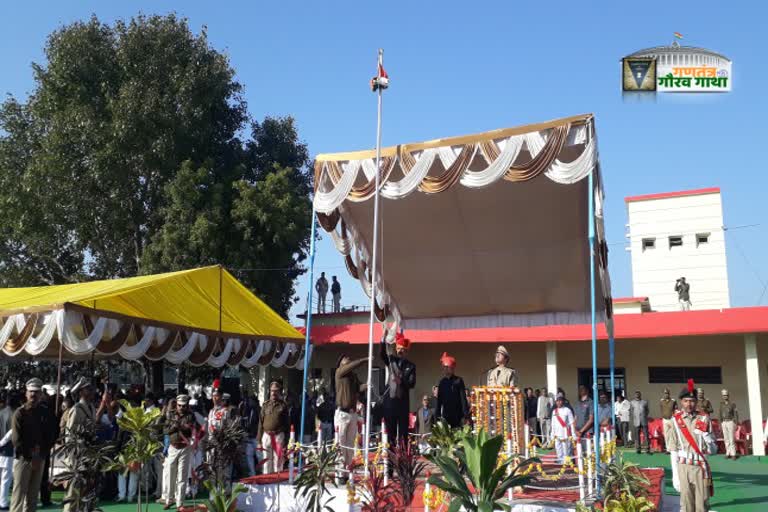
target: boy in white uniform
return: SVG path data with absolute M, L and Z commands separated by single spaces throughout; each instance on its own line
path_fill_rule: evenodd
M 550 424 L 550 439 L 554 442 L 556 450 L 558 463 L 563 464 L 566 458 L 572 455 L 572 443 L 571 438 L 575 429 L 575 422 L 573 412 L 568 408 L 564 406 L 564 397 L 562 393 L 558 393 L 555 404 L 555 408 L 552 412 L 552 416 Z

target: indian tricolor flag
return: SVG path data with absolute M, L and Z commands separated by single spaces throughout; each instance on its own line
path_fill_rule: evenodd
M 678 32 L 674 32 L 674 36 L 678 39 L 683 39 L 683 35 L 682 34 Z

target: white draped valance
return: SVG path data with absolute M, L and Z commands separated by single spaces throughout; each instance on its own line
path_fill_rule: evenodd
M 98 357 L 119 357 L 126 360 L 138 360 L 144 358 L 152 360 L 164 360 L 176 366 L 193 359 L 197 365 L 209 365 L 215 367 L 231 366 L 236 367 L 241 365 L 248 368 L 258 365 L 280 367 L 301 368 L 303 364 L 303 348 L 299 343 L 281 342 L 248 338 L 224 338 L 222 342 L 199 332 L 183 333 L 160 327 L 136 324 L 128 320 L 120 320 L 92 315 L 78 311 L 58 310 L 28 314 L 18 313 L 0 319 L 0 350 L 7 357 L 25 356 L 54 358 L 58 356 L 58 344 L 62 343 L 66 356 L 84 357 L 92 354 Z M 220 343 L 221 350 L 203 359 L 193 356 L 206 353 L 210 343 Z

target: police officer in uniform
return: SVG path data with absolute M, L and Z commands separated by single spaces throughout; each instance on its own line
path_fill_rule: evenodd
M 495 359 L 496 367 L 488 371 L 487 378 L 487 386 L 517 386 L 518 378 L 516 370 L 506 366 L 508 363 L 510 358 L 509 353 L 503 345 L 499 345 L 495 354 Z
M 713 412 L 713 407 L 710 401 L 705 398 L 703 388 L 697 388 L 697 413 L 702 414 L 711 415 Z
M 41 396 L 43 392 L 42 381 L 36 377 L 26 383 L 26 403 L 16 410 L 12 418 L 12 442 L 15 449 L 15 459 L 13 467 L 13 486 L 10 511 L 15 512 L 34 512 L 37 507 L 37 498 L 44 471 L 44 463 L 55 440 L 56 420 L 49 409 L 40 405 Z
M 729 400 L 729 393 L 727 389 L 723 389 L 721 393 L 722 397 L 719 408 L 719 418 L 724 440 L 726 452 L 726 458 L 732 459 L 736 459 L 735 431 L 738 424 L 738 412 L 735 404 Z
M 109 394 L 105 392 L 103 396 L 98 410 L 96 412 L 93 405 L 94 389 L 90 381 L 82 376 L 71 389 L 72 396 L 80 398 L 74 406 L 66 424 L 66 435 L 71 438 L 79 428 L 91 425 L 95 425 L 98 420 L 110 401 Z M 65 499 L 64 512 L 76 509 L 71 500 L 75 499 L 76 491 L 74 485 L 67 485 L 67 491 Z M 77 461 L 70 461 L 70 466 L 75 466 Z
M 264 474 L 281 472 L 284 462 L 283 451 L 287 441 L 286 437 L 290 427 L 289 408 L 282 396 L 283 391 L 282 380 L 273 380 L 270 385 L 270 392 L 269 399 L 264 404 L 261 410 L 258 429 L 258 438 L 261 442 L 265 457 Z
M 673 471 L 673 487 L 680 492 L 680 512 L 708 512 L 708 500 L 714 493 L 709 464 L 706 456 L 707 444 L 705 437 L 710 428 L 710 417 L 697 412 L 697 396 L 694 392 L 693 381 L 689 380 L 688 387 L 684 389 L 679 396 L 681 409 L 673 415 L 675 434 L 670 440 L 669 446 Z
M 669 388 L 664 388 L 663 395 L 660 401 L 660 413 L 663 420 L 663 432 L 667 454 L 669 452 L 669 443 L 671 438 L 674 434 L 674 428 L 673 415 L 677 408 L 677 402 L 671 398 Z

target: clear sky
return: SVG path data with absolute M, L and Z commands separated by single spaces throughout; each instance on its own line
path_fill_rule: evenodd
M 0 20 L 0 91 L 23 97 L 32 87 L 30 61 L 41 61 L 45 36 L 60 25 L 95 14 L 105 22 L 143 13 L 175 13 L 188 17 L 194 31 L 206 25 L 212 45 L 230 55 L 253 116 L 293 114 L 312 154 L 370 148 L 375 144 L 376 101 L 367 84 L 375 69 L 376 48 L 385 48 L 385 64 L 393 84 L 385 97 L 383 143 L 388 145 L 483 131 L 587 112 L 596 114 L 606 193 L 606 217 L 614 296 L 632 295 L 629 255 L 625 250 L 625 196 L 715 186 L 722 188 L 726 226 L 759 225 L 727 233 L 731 301 L 734 306 L 756 305 L 768 278 L 768 226 L 766 148 L 768 144 L 768 118 L 765 24 L 768 8 L 755 0 L 747 2 L 692 1 L 628 3 L 622 2 L 364 2 L 205 2 L 201 1 L 43 2 L 6 2 Z M 619 58 L 640 48 L 671 43 L 675 30 L 685 35 L 682 43 L 718 51 L 733 60 L 734 92 L 718 95 L 658 96 L 654 102 L 625 101 L 619 92 Z M 319 243 L 316 270 L 341 276 L 345 304 L 366 303 L 358 284 L 348 277 L 340 257 L 326 237 Z M 303 310 L 308 282 L 305 276 L 298 285 L 302 300 L 293 313 Z

